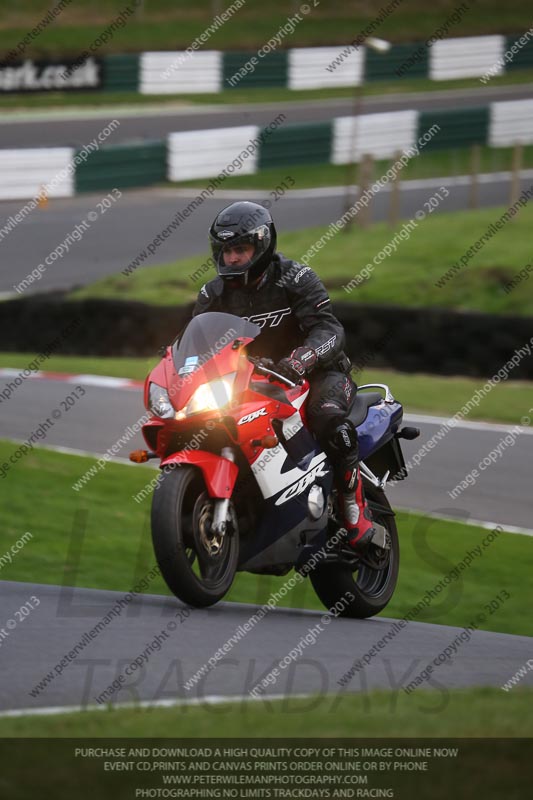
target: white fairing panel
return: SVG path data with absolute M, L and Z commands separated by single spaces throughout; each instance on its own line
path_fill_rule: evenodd
M 315 478 L 326 474 L 325 469 L 322 465 L 328 456 L 322 451 L 313 456 L 307 466 L 303 469 L 296 467 L 287 471 L 282 471 L 289 457 L 284 445 L 280 443 L 274 448 L 263 450 L 251 467 L 263 496 L 266 500 L 282 493 L 275 503 L 280 505 L 299 495 L 314 482 Z M 295 413 L 290 417 L 284 420 L 282 427 L 284 438 L 288 442 L 304 428 L 300 410 L 308 395 L 307 391 L 291 403 L 295 408 Z M 308 454 L 311 456 L 312 446 Z
M 299 493 L 298 489 L 305 490 L 303 478 L 308 475 L 309 480 L 321 473 L 320 465 L 326 460 L 326 454 L 321 452 L 314 456 L 306 470 L 296 467 L 282 474 L 282 469 L 288 457 L 284 446 L 279 444 L 276 448 L 264 451 L 252 466 L 258 485 L 265 499 L 272 498 L 281 492 L 285 495 L 290 487 L 294 487 L 292 492 L 285 498 L 287 500 Z

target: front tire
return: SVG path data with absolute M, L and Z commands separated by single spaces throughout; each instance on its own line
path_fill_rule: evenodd
M 216 553 L 211 552 L 210 525 L 212 519 L 214 501 L 207 493 L 202 474 L 197 468 L 183 465 L 174 469 L 164 468 L 153 495 L 151 517 L 152 539 L 157 562 L 167 586 L 176 597 L 193 607 L 207 607 L 221 600 L 231 587 L 237 567 L 239 551 L 239 540 L 235 516 L 226 534 L 222 537 L 220 551 Z
M 310 574 L 311 581 L 317 595 L 328 609 L 332 609 L 338 603 L 342 608 L 337 615 L 355 618 L 366 618 L 376 615 L 384 609 L 390 600 L 396 587 L 399 568 L 399 539 L 394 516 L 373 510 L 374 521 L 386 528 L 390 546 L 388 551 L 370 546 L 382 560 L 383 569 L 375 569 L 363 564 L 354 571 L 346 565 L 340 564 L 319 565 Z M 383 491 L 365 483 L 365 494 L 371 507 L 375 504 L 389 511 L 391 507 Z M 349 593 L 354 597 L 346 605 L 346 598 Z

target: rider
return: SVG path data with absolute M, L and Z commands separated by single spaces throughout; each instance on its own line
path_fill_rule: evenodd
M 358 461 L 358 441 L 356 429 L 348 417 L 357 388 L 350 376 L 351 362 L 343 351 L 345 336 L 343 328 L 332 312 L 330 299 L 322 282 L 311 268 L 288 259 L 276 251 L 276 231 L 270 212 L 256 203 L 243 201 L 230 204 L 218 214 L 209 231 L 210 243 L 218 276 L 201 287 L 192 316 L 208 311 L 219 311 L 247 318 L 262 328 L 262 333 L 251 346 L 259 345 L 260 355 L 276 362 L 272 369 L 296 383 L 306 376 L 311 384 L 307 407 L 309 426 L 332 462 L 348 542 L 356 551 L 364 550 L 374 533 L 371 514 L 364 496 Z

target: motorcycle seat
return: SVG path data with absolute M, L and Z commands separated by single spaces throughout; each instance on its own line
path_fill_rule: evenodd
M 352 423 L 356 426 L 360 425 L 366 418 L 370 407 L 383 401 L 382 395 L 378 392 L 364 392 L 362 393 L 357 393 L 348 417 Z

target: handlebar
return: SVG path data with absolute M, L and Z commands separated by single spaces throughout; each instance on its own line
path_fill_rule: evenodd
M 296 388 L 297 384 L 288 379 L 284 376 L 279 374 L 274 371 L 267 368 L 260 364 L 255 358 L 249 357 L 249 359 L 254 366 L 254 371 L 262 374 L 270 376 L 276 379 L 285 384 L 290 388 Z

